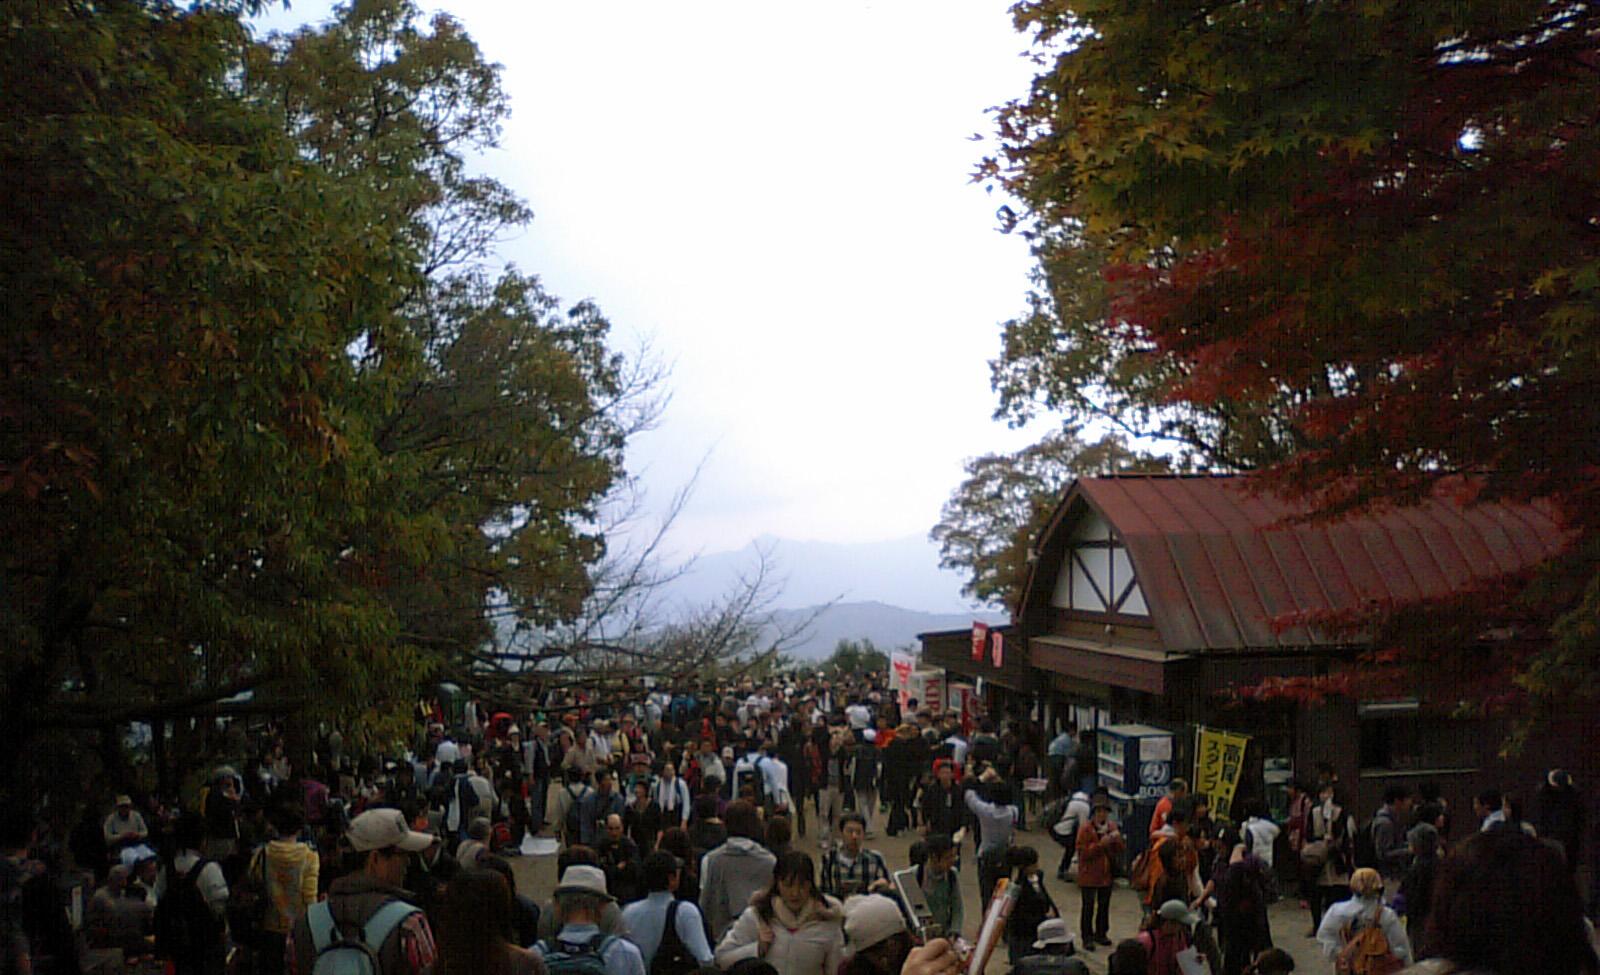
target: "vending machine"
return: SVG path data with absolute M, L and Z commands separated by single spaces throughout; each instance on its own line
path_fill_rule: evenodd
M 1168 792 L 1173 770 L 1173 734 L 1163 729 L 1141 724 L 1123 724 L 1101 727 L 1096 731 L 1098 784 L 1110 794 L 1129 845 L 1127 854 L 1130 858 L 1138 854 L 1148 842 L 1148 825 L 1156 802 Z

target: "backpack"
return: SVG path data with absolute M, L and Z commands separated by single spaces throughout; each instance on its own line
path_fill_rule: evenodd
M 477 791 L 472 784 L 469 775 L 461 775 L 456 778 L 455 787 L 455 803 L 457 811 L 457 824 L 455 829 L 465 833 L 475 815 L 479 797 Z
M 601 935 L 584 942 L 569 942 L 558 939 L 541 941 L 538 946 L 539 952 L 543 958 L 548 975 L 607 975 L 607 969 L 603 959 L 603 952 L 617 938 L 609 935 Z M 664 930 L 663 941 L 667 937 Z
M 591 790 L 581 794 L 573 792 L 572 785 L 563 786 L 570 800 L 564 822 L 568 844 L 587 843 L 592 837 L 585 838 L 584 823 L 592 823 L 595 803 L 594 799 L 595 793 Z
M 1378 868 L 1379 860 L 1373 828 L 1377 817 L 1375 816 L 1360 827 L 1355 835 L 1354 844 L 1354 864 L 1356 868 Z
M 309 975 L 379 975 L 382 971 L 379 954 L 384 943 L 406 918 L 420 911 L 414 906 L 401 900 L 389 900 L 370 917 L 357 936 L 351 936 L 338 925 L 327 902 L 322 900 L 308 908 L 307 919 L 312 937 L 315 960 Z
M 1154 884 L 1157 860 L 1157 850 L 1168 839 L 1164 835 L 1148 846 L 1136 857 L 1130 869 L 1130 885 L 1136 890 L 1147 893 Z
M 227 909 L 228 924 L 234 943 L 253 948 L 260 946 L 262 929 L 269 902 L 267 894 L 265 869 L 266 849 L 263 845 L 252 857 L 245 871 L 230 887 Z
M 208 961 L 222 959 L 224 923 L 212 910 L 198 887 L 199 873 L 213 861 L 202 858 L 196 862 L 186 874 L 177 879 L 157 904 L 153 921 L 157 952 L 165 958 L 205 965 Z
M 649 967 L 649 975 L 686 975 L 699 970 L 699 964 L 683 943 L 676 930 L 676 917 L 684 901 L 675 898 L 668 910 L 661 940 Z
M 1387 908 L 1380 906 L 1369 925 L 1355 932 L 1354 928 L 1360 918 L 1345 927 L 1341 932 L 1342 947 L 1335 959 L 1335 969 L 1338 975 L 1390 975 L 1401 970 L 1405 966 L 1392 953 L 1391 946 L 1381 927 L 1381 915 Z

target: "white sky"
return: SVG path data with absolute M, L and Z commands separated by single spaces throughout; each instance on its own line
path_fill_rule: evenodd
M 998 352 L 998 323 L 1021 309 L 1029 261 L 1024 243 L 994 230 L 999 200 L 969 181 L 974 166 L 992 144 L 986 108 L 1024 93 L 1032 72 L 1002 0 L 818 0 L 812 3 L 448 0 L 422 5 L 457 15 L 490 59 L 501 64 L 512 111 L 499 150 L 480 162 L 529 201 L 537 217 L 528 234 L 502 247 L 504 256 L 539 276 L 565 303 L 592 296 L 612 319 L 623 348 L 646 339 L 672 368 L 670 406 L 661 427 L 633 445 L 629 464 L 661 503 L 711 454 L 693 501 L 674 532 L 679 547 L 706 552 L 740 547 L 758 534 L 836 542 L 871 541 L 927 532 L 970 455 L 1021 446 L 1028 438 L 992 421 L 987 361 Z M 298 2 L 263 19 L 274 28 L 323 19 L 331 4 Z

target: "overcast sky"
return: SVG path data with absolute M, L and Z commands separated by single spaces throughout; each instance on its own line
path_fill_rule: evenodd
M 623 348 L 645 339 L 671 367 L 671 404 L 660 427 L 634 444 L 629 461 L 660 503 L 710 454 L 693 501 L 674 533 L 680 547 L 710 552 L 740 547 L 759 534 L 834 542 L 872 541 L 927 532 L 970 455 L 1021 446 L 1027 438 L 993 421 L 987 362 L 998 351 L 998 324 L 1022 307 L 1029 263 L 1025 245 L 996 231 L 994 212 L 1003 202 L 969 180 L 976 163 L 993 145 L 985 109 L 1024 92 L 1032 72 L 1000 0 L 885 0 L 811 3 L 451 0 L 422 6 L 454 13 L 502 73 L 512 112 L 499 150 L 478 163 L 528 199 L 537 217 L 528 234 L 503 246 L 503 253 L 568 302 L 593 297 L 614 321 Z M 324 18 L 332 4 L 299 1 L 263 21 L 282 28 Z

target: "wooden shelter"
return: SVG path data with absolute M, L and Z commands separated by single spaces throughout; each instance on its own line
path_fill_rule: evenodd
M 1011 628 L 1005 674 L 985 675 L 1006 687 L 1032 687 L 1036 713 L 1094 715 L 1098 723 L 1138 721 L 1174 731 L 1177 769 L 1193 768 L 1194 730 L 1205 725 L 1251 736 L 1240 796 L 1257 795 L 1279 805 L 1289 775 L 1310 779 L 1318 763 L 1330 764 L 1368 814 L 1390 782 L 1436 781 L 1459 810 L 1479 787 L 1515 785 L 1530 793 L 1549 764 L 1590 772 L 1594 714 L 1576 714 L 1532 752 L 1507 765 L 1497 755 L 1505 731 L 1497 722 L 1465 720 L 1423 706 L 1418 692 L 1403 689 L 1383 700 L 1335 702 L 1319 707 L 1239 702 L 1231 691 L 1269 678 L 1325 674 L 1364 647 L 1363 638 L 1321 631 L 1304 620 L 1384 604 L 1445 596 L 1546 561 L 1561 552 L 1572 539 L 1546 507 L 1498 502 L 1465 505 L 1444 489 L 1416 506 L 1388 508 L 1329 521 L 1306 520 L 1307 509 L 1252 490 L 1247 476 L 1142 475 L 1079 479 L 1071 486 L 1034 545 L 1034 563 Z M 955 634 L 927 634 L 924 659 L 965 674 L 973 665 L 956 658 Z M 1025 647 L 1032 680 L 1013 670 L 1013 655 Z

